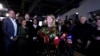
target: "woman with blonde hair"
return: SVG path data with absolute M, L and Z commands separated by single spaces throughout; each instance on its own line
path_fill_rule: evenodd
M 55 17 L 54 15 L 50 14 L 51 15 L 47 15 L 46 18 L 46 26 L 45 27 L 41 27 L 43 28 L 39 30 L 41 31 L 38 32 L 39 36 L 43 39 L 44 47 L 47 55 L 48 55 L 48 51 L 50 51 L 50 48 L 51 50 L 54 45 L 53 40 L 54 42 L 55 37 L 57 38 L 55 39 L 59 39 L 55 36 L 58 36 L 58 31 L 56 30 Z
M 49 15 L 47 15 L 46 19 L 47 23 L 47 27 L 56 27 L 55 20 L 55 16 L 51 14 Z

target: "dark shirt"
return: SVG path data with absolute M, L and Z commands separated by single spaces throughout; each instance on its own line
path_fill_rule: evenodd
M 79 24 L 75 26 L 74 32 L 73 35 L 74 33 L 74 38 L 75 40 L 80 39 L 83 43 L 83 45 L 86 45 L 88 39 L 89 40 L 91 37 L 91 32 L 93 28 L 90 24 L 86 23 L 84 24 L 80 24 L 79 22 Z
M 92 33 L 94 34 L 92 34 L 93 38 L 91 38 L 91 44 L 96 47 L 98 48 L 99 47 L 100 49 L 100 44 L 99 46 L 100 42 L 100 40 L 97 40 L 97 37 L 100 37 L 100 30 L 97 30 L 95 27 Z

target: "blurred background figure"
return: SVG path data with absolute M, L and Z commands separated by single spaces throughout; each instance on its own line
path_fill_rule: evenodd
M 38 41 L 40 41 L 39 37 L 37 33 L 38 33 L 38 30 L 40 30 L 40 25 L 39 27 L 37 18 L 35 18 L 32 20 L 32 24 L 33 23 L 29 29 L 29 33 L 30 39 L 29 37 L 30 50 L 32 51 L 31 54 L 33 55 L 37 55 L 37 51 L 38 52 L 40 48 L 38 48 L 42 46 L 39 46 L 41 42 Z
M 24 18 L 26 21 L 26 26 L 29 27 L 32 25 L 32 21 L 29 14 L 27 12 L 24 16 Z
M 16 12 L 16 19 L 18 19 L 20 15 L 19 11 L 17 14 Z
M 29 36 L 28 29 L 26 26 L 26 22 L 27 21 L 23 20 L 21 21 L 21 25 L 18 29 L 18 55 L 25 56 L 28 54 L 28 50 L 26 49 L 28 49 L 27 44 L 28 46 L 28 40 Z
M 100 18 L 96 19 L 96 28 L 95 26 L 92 32 L 92 38 L 90 38 L 91 42 L 88 48 L 88 50 L 89 50 L 87 54 L 89 55 L 87 56 L 93 56 L 91 55 L 96 56 L 100 56 L 100 44 L 99 46 L 100 42 Z
M 59 32 L 59 36 L 62 32 L 66 31 L 63 26 L 64 25 L 61 19 L 58 19 L 57 24 L 57 29 Z

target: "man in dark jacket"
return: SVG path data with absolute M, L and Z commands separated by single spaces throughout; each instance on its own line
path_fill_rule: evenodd
M 15 17 L 15 13 L 14 10 L 9 10 L 9 17 L 4 18 L 3 21 L 3 26 L 4 38 L 5 50 L 6 56 L 11 56 L 12 55 L 13 56 L 13 54 L 15 55 L 17 55 L 12 52 L 14 52 L 14 48 L 13 50 L 16 40 L 17 40 L 17 25 Z
M 74 40 L 78 47 L 80 52 L 84 53 L 86 49 L 87 48 L 89 43 L 89 39 L 91 38 L 91 34 L 92 26 L 87 23 L 86 21 L 86 17 L 82 16 L 79 18 L 79 23 L 75 26 L 74 31 Z

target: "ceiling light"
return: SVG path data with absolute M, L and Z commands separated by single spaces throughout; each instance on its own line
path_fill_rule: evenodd
M 76 12 L 77 15 L 80 13 Z
M 6 14 L 7 18 L 9 15 L 7 12 Z

